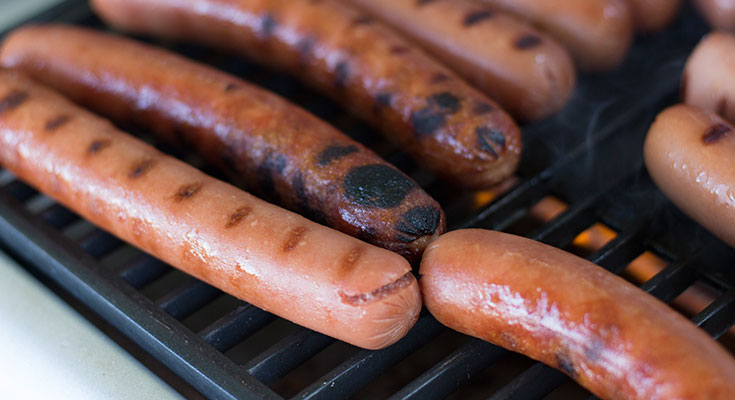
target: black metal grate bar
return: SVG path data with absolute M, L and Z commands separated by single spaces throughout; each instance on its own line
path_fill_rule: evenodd
M 39 193 L 37 191 L 28 185 L 19 180 L 15 180 L 0 188 L 0 189 L 8 193 L 15 199 L 20 202 L 24 202 Z
M 526 370 L 490 397 L 490 400 L 517 400 L 540 399 L 547 395 L 570 379 L 561 372 L 542 363 L 536 363 Z
M 714 337 L 718 338 L 723 334 L 731 327 L 735 324 L 735 289 L 728 292 L 717 299 L 694 317 L 693 322 Z
M 126 244 L 125 243 L 108 233 L 99 229 L 95 229 L 84 237 L 80 242 L 81 247 L 88 253 L 97 259 L 101 258 Z
M 41 213 L 43 220 L 48 224 L 57 230 L 61 230 L 79 219 L 79 216 L 57 203 L 54 203 Z
M 124 265 L 121 271 L 118 272 L 121 278 L 134 288 L 139 289 L 149 284 L 173 269 L 163 262 L 147 254 L 141 253 L 128 265 Z
M 204 340 L 220 352 L 225 352 L 241 341 L 260 329 L 273 320 L 275 316 L 249 304 L 245 304 L 232 311 L 215 322 L 203 330 L 199 334 Z
M 336 340 L 324 335 L 304 328 L 300 328 L 295 332 L 291 334 L 263 352 L 247 363 L 244 367 L 248 373 L 263 382 L 267 384 L 271 383 L 281 378 L 331 344 Z
M 191 278 L 188 282 L 182 285 L 172 292 L 164 296 L 156 302 L 163 310 L 176 319 L 180 320 L 185 318 L 197 310 L 206 305 L 223 293 L 221 291 L 201 281 Z

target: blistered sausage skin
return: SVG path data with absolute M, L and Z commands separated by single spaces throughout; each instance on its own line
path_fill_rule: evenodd
M 681 89 L 681 97 L 683 102 L 717 113 L 731 123 L 735 123 L 735 35 L 721 32 L 714 32 L 704 37 L 696 47 L 688 59 L 682 76 Z
M 288 72 L 333 98 L 340 104 L 372 124 L 419 163 L 454 185 L 469 188 L 482 188 L 498 183 L 508 177 L 516 168 L 521 148 L 520 132 L 514 122 L 493 102 L 458 78 L 450 71 L 415 48 L 395 32 L 337 0 L 262 0 L 244 1 L 222 0 L 94 0 L 91 4 L 104 20 L 127 31 L 201 43 L 235 52 L 276 69 Z
M 80 28 L 57 26 L 19 28 L 6 38 L 0 50 L 0 62 L 4 67 L 20 69 L 34 79 L 55 88 L 73 100 L 104 114 L 118 124 L 142 126 L 167 142 L 186 146 L 200 152 L 208 162 L 219 167 L 251 191 L 320 222 L 377 245 L 400 253 L 412 261 L 418 260 L 427 243 L 444 231 L 445 219 L 440 206 L 413 181 L 371 151 L 305 111 L 277 96 L 234 77 L 167 52 L 130 40 Z
M 664 194 L 684 212 L 731 246 L 735 246 L 735 170 L 732 162 L 735 151 L 735 128 L 715 114 L 692 106 L 682 104 L 673 106 L 660 113 L 650 128 L 645 141 L 644 156 L 646 166 L 651 177 Z
M 735 32 L 735 0 L 693 0 L 695 6 L 712 28 L 733 32 Z
M 704 332 L 666 305 L 617 276 L 585 260 L 555 248 L 521 237 L 485 230 L 459 230 L 443 235 L 428 247 L 422 260 L 420 283 L 426 307 L 441 322 L 451 328 L 526 355 L 561 370 L 602 399 L 709 399 L 735 399 L 735 358 Z
M 465 0 L 438 0 L 426 2 L 418 2 L 414 0 L 349 0 L 367 13 L 388 23 L 394 28 L 417 42 L 437 59 L 442 61 L 499 103 L 516 118 L 526 121 L 536 120 L 550 115 L 562 108 L 570 97 L 576 81 L 576 73 L 573 61 L 564 48 L 544 34 L 508 14 L 490 11 L 487 7 Z
M 387 346 L 402 337 L 416 320 L 421 307 L 418 286 L 407 261 L 397 254 L 368 244 L 256 198 L 230 185 L 207 176 L 189 165 L 163 154 L 140 140 L 116 130 L 110 123 L 83 110 L 49 89 L 43 88 L 14 72 L 0 71 L 0 163 L 16 175 L 100 227 L 170 264 L 226 292 L 296 323 L 359 346 L 372 349 Z
M 634 24 L 631 9 L 626 0 L 478 0 L 497 9 L 507 11 L 527 20 L 541 29 L 547 32 L 566 46 L 580 67 L 586 70 L 599 71 L 615 68 L 625 57 L 632 42 L 634 31 Z
M 677 16 L 682 4 L 682 0 L 629 0 L 632 13 L 636 28 L 640 31 L 646 33 L 653 33 L 661 30 L 667 27 Z

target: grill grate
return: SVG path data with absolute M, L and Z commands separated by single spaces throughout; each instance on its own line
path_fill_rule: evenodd
M 500 399 L 572 398 L 562 391 L 571 386 L 578 399 L 590 396 L 572 385 L 564 374 L 485 342 L 451 333 L 426 312 L 405 338 L 386 349 L 374 351 L 356 349 L 315 332 L 295 326 L 183 274 L 94 227 L 0 169 L 0 242 L 27 265 L 50 277 L 207 396 L 212 398 L 339 399 L 352 397 L 406 399 L 441 399 L 453 396 Z M 476 209 L 474 193 L 458 193 L 417 168 L 409 159 L 331 103 L 299 85 L 294 80 L 266 71 L 239 59 L 220 55 L 195 46 L 175 46 L 174 50 L 260 84 L 294 101 L 369 146 L 413 177 L 444 206 L 451 228 L 474 227 L 513 231 L 568 250 L 575 239 L 592 225 L 600 222 L 616 231 L 614 239 L 586 258 L 618 274 L 646 250 L 668 261 L 667 266 L 644 283 L 640 288 L 668 303 L 696 283 L 705 283 L 717 293 L 716 299 L 691 319 L 717 339 L 735 324 L 735 272 L 729 267 L 734 253 L 673 208 L 654 187 L 642 167 L 642 139 L 658 109 L 675 101 L 684 60 L 706 29 L 688 8 L 675 26 L 664 33 L 639 40 L 627 62 L 618 71 L 601 76 L 583 76 L 569 106 L 553 118 L 524 127 L 525 152 L 518 174 L 521 181 L 494 202 Z M 84 0 L 71 0 L 32 20 L 36 22 L 57 21 L 102 28 Z M 396 385 L 369 385 L 418 353 L 427 353 L 439 361 L 413 370 Z M 530 228 L 523 224 L 533 206 L 552 195 L 569 206 L 549 222 Z M 306 368 L 329 352 L 329 366 L 314 368 L 309 382 L 283 383 L 295 372 Z M 213 317 L 207 310 L 222 300 L 224 304 Z M 270 336 L 280 326 L 282 331 L 268 340 L 255 341 L 255 336 Z M 482 384 L 492 370 L 492 386 Z

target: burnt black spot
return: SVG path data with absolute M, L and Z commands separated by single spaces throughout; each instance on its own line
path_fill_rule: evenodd
M 88 155 L 89 154 L 95 154 L 99 152 L 103 149 L 107 147 L 111 144 L 111 141 L 107 139 L 96 139 L 91 142 L 87 150 Z
M 402 220 L 397 224 L 396 229 L 407 236 L 399 235 L 399 240 L 406 242 L 411 242 L 422 236 L 431 235 L 435 233 L 439 225 L 441 214 L 437 208 L 430 206 L 419 206 L 411 209 L 402 215 Z
M 0 113 L 9 110 L 16 108 L 26 101 L 29 96 L 27 92 L 19 90 L 12 90 L 10 93 L 0 100 Z
M 483 115 L 491 112 L 494 111 L 495 107 L 494 107 L 488 103 L 477 103 L 473 109 L 473 113 L 476 115 Z
M 720 123 L 713 126 L 708 129 L 705 132 L 702 137 L 702 141 L 706 144 L 711 144 L 716 142 L 720 139 L 726 134 L 731 131 L 731 128 L 725 124 Z
M 408 53 L 410 50 L 408 47 L 399 45 L 395 45 L 397 46 L 393 46 L 389 49 L 390 53 L 396 55 Z
M 444 92 L 433 95 L 428 100 L 435 105 L 443 111 L 450 113 L 455 113 L 459 110 L 460 106 L 460 102 L 458 98 L 452 94 L 448 92 Z
M 349 200 L 359 205 L 367 207 L 389 208 L 393 208 L 401 204 L 407 195 L 415 188 L 416 184 L 394 168 L 387 165 L 379 164 L 374 164 L 353 168 L 344 179 L 343 184 L 345 195 Z
M 475 11 L 470 13 L 466 15 L 463 21 L 463 26 L 467 27 L 471 26 L 493 17 L 493 12 L 488 10 L 481 10 L 479 11 Z
M 63 114 L 65 115 L 60 115 L 53 118 L 47 121 L 45 125 L 45 130 L 48 131 L 53 131 L 59 128 L 70 120 L 71 116 Z
M 344 88 L 347 84 L 349 77 L 349 66 L 346 61 L 342 61 L 337 64 L 335 68 L 334 85 L 338 88 Z
M 540 37 L 536 35 L 532 34 L 525 34 L 518 38 L 514 43 L 514 47 L 520 50 L 524 50 L 532 48 L 540 45 L 542 41 Z
M 502 132 L 490 128 L 484 127 L 477 127 L 475 131 L 477 135 L 478 141 L 478 146 L 481 149 L 490 153 L 497 157 L 499 155 L 490 143 L 494 143 L 501 149 L 505 147 L 505 137 Z
M 277 154 L 269 153 L 265 158 L 264 162 L 257 169 L 258 182 L 260 189 L 263 194 L 272 198 L 275 198 L 276 193 L 274 175 L 278 174 L 279 176 L 283 171 L 287 164 L 287 160 L 285 156 L 281 154 Z
M 142 176 L 146 173 L 152 168 L 154 164 L 154 160 L 150 158 L 146 158 L 139 161 L 131 167 L 129 174 L 128 173 L 129 178 L 133 179 L 138 178 Z
M 380 107 L 389 107 L 392 105 L 392 101 L 394 94 L 390 93 L 381 93 L 375 96 L 376 104 Z
M 369 227 L 362 227 L 360 231 L 357 236 L 357 238 L 363 241 L 367 242 L 371 242 L 374 240 L 377 235 L 377 233 L 376 229 Z
M 269 38 L 274 32 L 277 26 L 277 22 L 272 14 L 268 13 L 263 18 L 261 21 L 261 24 L 259 32 L 261 38 Z
M 242 206 L 237 209 L 229 215 L 226 223 L 224 227 L 228 229 L 237 225 L 252 212 L 251 208 L 247 206 Z
M 225 88 L 225 92 L 230 92 L 235 90 L 238 89 L 239 86 L 235 83 L 228 83 Z
M 361 15 L 354 19 L 352 23 L 354 27 L 355 26 L 371 24 L 374 21 L 372 17 L 365 15 Z
M 448 74 L 441 72 L 439 72 L 432 75 L 431 79 L 431 83 L 436 84 L 447 81 L 451 78 Z
M 195 195 L 200 191 L 202 187 L 202 183 L 198 182 L 194 182 L 196 183 L 185 184 L 179 187 L 179 188 L 173 198 L 177 201 L 179 201 L 191 198 Z
M 556 355 L 556 360 L 558 369 L 565 373 L 572 378 L 576 378 L 576 372 L 572 361 L 566 354 L 558 353 Z
M 432 135 L 435 131 L 444 126 L 445 122 L 445 116 L 443 113 L 434 111 L 431 107 L 427 107 L 420 110 L 413 112 L 410 117 L 412 127 L 419 136 Z
M 317 157 L 319 166 L 325 166 L 331 163 L 332 161 L 340 159 L 348 155 L 355 153 L 359 151 L 358 147 L 354 145 L 348 145 L 344 146 L 340 145 L 331 145 L 321 152 Z

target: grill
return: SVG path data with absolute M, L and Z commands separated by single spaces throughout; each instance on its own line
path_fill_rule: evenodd
M 31 270 L 56 283 L 209 398 L 317 399 L 376 398 L 415 399 L 474 398 L 508 399 L 587 398 L 591 397 L 559 371 L 485 342 L 449 331 L 424 311 L 415 327 L 400 342 L 380 351 L 361 350 L 287 322 L 183 274 L 105 233 L 15 178 L 6 170 L 0 170 L 0 241 L 3 247 Z M 673 27 L 658 35 L 638 39 L 624 66 L 605 75 L 582 75 L 571 103 L 558 115 L 523 127 L 525 151 L 514 186 L 490 202 L 481 200 L 489 194 L 458 191 L 439 182 L 338 107 L 292 80 L 235 58 L 188 45 L 167 45 L 176 51 L 247 79 L 289 98 L 369 146 L 420 183 L 445 209 L 451 229 L 474 227 L 511 231 L 584 255 L 599 266 L 630 278 L 629 265 L 644 254 L 654 255 L 666 263 L 662 269 L 640 283 L 640 288 L 668 303 L 695 287 L 706 287 L 712 298 L 690 316 L 693 322 L 718 339 L 735 325 L 735 270 L 731 266 L 733 251 L 680 213 L 653 185 L 642 164 L 642 144 L 648 127 L 659 110 L 676 101 L 683 62 L 707 27 L 687 8 Z M 83 0 L 72 0 L 32 19 L 37 22 L 58 21 L 105 29 Z M 598 226 L 606 227 L 613 237 L 600 248 L 584 252 L 577 241 Z M 564 204 L 563 211 L 546 221 L 533 216 L 540 204 L 551 201 Z

